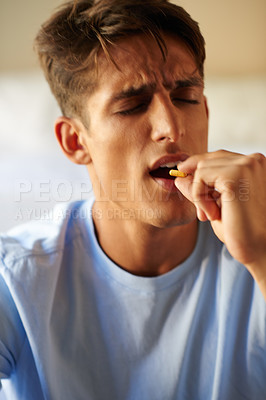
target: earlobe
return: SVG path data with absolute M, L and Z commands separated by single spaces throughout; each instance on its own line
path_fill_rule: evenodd
M 55 123 L 55 133 L 58 141 L 65 155 L 73 162 L 77 164 L 88 164 L 91 160 L 89 152 L 86 146 L 81 142 L 83 142 L 82 138 L 86 133 L 85 129 L 81 122 L 77 121 L 77 120 L 62 116 L 57 119 Z

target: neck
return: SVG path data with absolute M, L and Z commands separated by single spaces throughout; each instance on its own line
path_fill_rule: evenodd
M 135 219 L 109 218 L 103 218 L 94 220 L 98 240 L 103 250 L 111 260 L 122 268 L 133 274 L 143 276 L 156 276 L 161 275 L 169 271 L 184 261 L 192 252 L 195 246 L 197 235 L 197 224 L 196 220 L 188 224 L 178 226 L 163 228 L 159 228 L 140 221 Z M 94 210 L 97 210 L 97 204 L 94 204 Z

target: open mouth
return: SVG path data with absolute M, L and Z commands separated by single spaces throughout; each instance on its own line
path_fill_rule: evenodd
M 160 167 L 154 170 L 150 171 L 150 175 L 154 178 L 159 178 L 164 179 L 175 180 L 175 177 L 173 177 L 169 175 L 170 170 L 174 168 L 173 167 L 169 167 L 165 166 L 164 167 Z
M 173 169 L 177 169 L 178 162 L 167 162 L 169 163 L 164 163 L 160 165 L 156 168 L 150 171 L 150 175 L 154 178 L 166 179 L 173 180 L 176 178 L 171 176 L 170 176 L 169 172 Z
M 188 158 L 188 155 L 184 153 L 179 153 L 174 155 L 168 155 L 164 156 L 157 160 L 149 170 L 149 174 L 154 181 L 160 186 L 164 189 L 169 192 L 175 193 L 179 191 L 175 184 L 175 176 L 171 176 L 169 172 L 173 175 L 185 177 L 184 173 L 178 171 L 178 165 L 183 161 Z M 173 171 L 177 172 L 173 174 Z
M 178 192 L 178 190 L 175 185 L 174 180 L 175 182 L 175 177 L 169 174 L 170 170 L 175 169 L 177 169 L 177 162 L 170 162 L 172 163 L 163 164 L 149 172 L 151 177 L 162 187 L 169 192 Z

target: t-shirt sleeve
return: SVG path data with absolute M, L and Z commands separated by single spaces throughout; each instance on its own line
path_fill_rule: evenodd
M 1 380 L 9 377 L 15 368 L 18 359 L 25 340 L 25 332 L 18 312 L 12 297 L 2 275 L 0 274 L 0 391 L 1 389 Z

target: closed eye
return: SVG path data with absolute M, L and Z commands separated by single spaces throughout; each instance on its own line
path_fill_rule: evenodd
M 175 99 L 172 99 L 173 104 L 176 103 L 182 103 L 196 105 L 200 104 L 200 101 L 199 101 L 195 99 L 178 98 L 173 98 Z
M 187 87 L 179 87 L 172 91 L 171 96 L 171 100 L 173 104 L 181 104 L 196 105 L 200 104 L 200 100 L 202 96 L 202 87 L 200 86 L 189 86 Z
M 125 104 L 121 106 L 120 111 L 119 109 L 117 113 L 120 115 L 129 115 L 141 113 L 146 111 L 151 101 L 151 96 L 140 96 L 140 97 L 128 100 L 127 100 Z
M 143 103 L 144 104 L 140 104 L 132 108 L 124 110 L 118 112 L 118 114 L 123 115 L 127 115 L 136 114 L 140 112 L 145 111 L 148 107 L 148 105 Z

